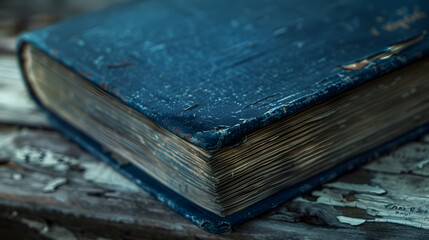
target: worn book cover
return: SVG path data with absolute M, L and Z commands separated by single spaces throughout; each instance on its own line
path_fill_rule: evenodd
M 428 129 L 428 86 L 427 63 L 421 63 L 429 54 L 429 1 L 272 1 L 242 0 L 232 1 L 160 0 L 126 2 L 100 11 L 77 17 L 21 35 L 17 48 L 20 64 L 30 92 L 38 103 L 48 111 L 55 126 L 68 137 L 133 180 L 161 201 L 203 229 L 215 233 L 229 231 L 243 222 L 323 183 L 385 151 L 420 135 Z M 293 156 L 305 159 L 305 163 L 288 163 L 284 158 L 294 160 Z M 97 116 L 97 120 L 85 120 L 84 115 Z M 330 132 L 335 132 L 339 137 L 331 142 Z M 61 81 L 68 70 L 71 74 L 67 81 Z M 103 129 L 97 123 L 109 118 Z M 317 168 L 306 169 L 307 164 L 319 164 Z M 415 79 L 402 84 L 401 78 Z M 85 96 L 97 93 L 88 102 Z M 363 123 L 359 127 L 347 121 Z M 408 71 L 417 74 L 407 78 Z M 384 82 L 374 86 L 377 79 Z M 36 79 L 48 78 L 45 83 Z M 365 100 L 365 93 L 373 94 Z M 161 159 L 166 165 L 158 166 Z

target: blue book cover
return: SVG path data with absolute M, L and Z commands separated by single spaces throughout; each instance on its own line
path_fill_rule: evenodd
M 48 27 L 22 34 L 18 43 L 18 57 L 22 57 L 22 46 L 29 43 L 83 78 L 178 137 L 209 153 L 214 153 L 242 144 L 248 135 L 303 110 L 426 57 L 429 55 L 429 40 L 427 34 L 429 27 L 429 1 L 312 1 L 275 1 L 239 0 L 233 1 L 160 0 L 156 1 L 130 1 L 96 12 L 66 20 Z M 406 134 L 385 143 L 293 186 L 270 196 L 246 208 L 227 216 L 220 216 L 192 203 L 156 180 L 133 164 L 120 165 L 104 152 L 100 143 L 70 125 L 66 120 L 50 112 L 52 121 L 64 134 L 135 181 L 161 201 L 203 229 L 215 233 L 229 231 L 243 222 L 325 182 L 383 152 L 420 135 L 429 129 L 424 123 Z

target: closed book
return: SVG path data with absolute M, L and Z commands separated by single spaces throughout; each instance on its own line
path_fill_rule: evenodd
M 66 20 L 48 27 L 26 33 L 19 38 L 17 50 L 24 79 L 32 96 L 49 115 L 53 125 L 65 135 L 134 181 L 157 198 L 204 230 L 215 233 L 227 232 L 246 221 L 341 174 L 398 145 L 419 136 L 429 129 L 429 41 L 427 37 L 429 1 L 276 1 L 238 0 L 234 1 L 158 0 L 125 2 L 97 12 Z

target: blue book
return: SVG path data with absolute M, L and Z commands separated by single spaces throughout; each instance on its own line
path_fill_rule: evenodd
M 102 160 L 107 162 L 157 198 L 204 230 L 214 233 L 228 232 L 242 223 L 347 171 L 396 146 L 419 136 L 429 130 L 429 35 L 429 1 L 300 1 L 214 0 L 206 1 L 186 0 L 129 1 L 97 12 L 62 21 L 51 26 L 23 34 L 19 39 L 17 50 L 24 79 L 32 96 L 48 113 L 53 124 L 65 135 Z

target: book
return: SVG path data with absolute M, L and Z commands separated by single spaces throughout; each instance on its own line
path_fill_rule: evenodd
M 347 171 L 392 148 L 421 135 L 429 129 L 429 42 L 427 34 L 429 5 L 427 1 L 404 2 L 400 1 L 322 1 L 229 1 L 161 0 L 157 1 L 133 1 L 119 4 L 103 10 L 63 21 L 48 27 L 26 33 L 19 38 L 17 49 L 21 69 L 30 94 L 41 107 L 47 111 L 54 126 L 69 138 L 134 181 L 157 198 L 204 230 L 214 233 L 228 232 L 242 223 Z

